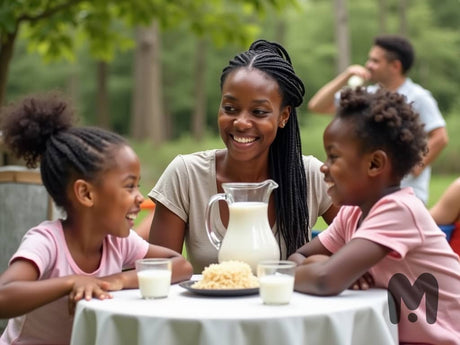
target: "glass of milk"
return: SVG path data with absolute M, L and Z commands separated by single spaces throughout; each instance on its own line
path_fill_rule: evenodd
M 139 285 L 140 293 L 144 299 L 149 299 L 164 298 L 168 296 L 171 283 L 172 267 L 171 259 L 161 258 L 147 258 L 143 259 L 137 260 L 135 264 Z
M 257 268 L 257 274 L 259 282 L 259 292 L 264 304 L 277 305 L 289 304 L 294 288 L 295 267 L 296 265 L 294 262 L 285 260 L 268 260 L 264 261 L 259 261 Z

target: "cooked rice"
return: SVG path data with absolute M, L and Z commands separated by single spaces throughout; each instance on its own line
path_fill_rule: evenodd
M 232 289 L 255 288 L 259 286 L 258 279 L 253 275 L 250 267 L 247 263 L 240 261 L 225 261 L 219 264 L 211 264 L 204 269 L 202 273 L 203 279 L 191 285 L 193 288 L 204 289 Z

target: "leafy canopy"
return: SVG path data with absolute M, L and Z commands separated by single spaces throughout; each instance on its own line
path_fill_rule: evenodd
M 129 49 L 135 45 L 127 27 L 146 26 L 157 20 L 163 28 L 177 27 L 186 23 L 193 32 L 199 35 L 209 35 L 216 45 L 222 46 L 227 42 L 237 42 L 245 45 L 258 33 L 256 24 L 251 24 L 251 18 L 257 15 L 263 15 L 266 8 L 270 7 L 280 10 L 289 5 L 296 5 L 298 0 L 132 0 L 128 1 L 110 0 L 14 0 L 0 0 L 0 37 L 4 42 L 7 35 L 18 33 L 21 24 L 27 24 L 24 28 L 23 36 L 29 43 L 29 49 L 38 52 L 48 59 L 64 58 L 72 60 L 78 45 L 88 42 L 92 56 L 101 60 L 110 61 L 117 50 Z

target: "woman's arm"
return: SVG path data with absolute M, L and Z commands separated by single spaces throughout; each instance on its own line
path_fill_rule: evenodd
M 154 217 L 154 211 L 150 211 L 142 220 L 139 225 L 135 227 L 136 234 L 137 232 L 139 236 L 140 236 L 147 241 L 149 241 L 149 235 L 153 217 Z
M 339 206 L 336 206 L 332 204 L 329 208 L 322 216 L 322 217 L 324 220 L 328 225 L 332 223 L 333 220 L 337 214 L 340 208 Z
M 386 256 L 390 250 L 389 248 L 365 239 L 357 239 L 352 240 L 327 260 L 319 260 L 313 263 L 301 264 L 296 267 L 295 286 L 296 291 L 318 295 L 336 295 L 351 286 L 369 270 L 373 266 Z M 310 248 L 304 248 L 303 253 L 310 253 Z
M 154 215 L 152 220 L 149 237 L 149 242 L 153 244 L 169 248 L 178 253 L 182 253 L 185 235 L 185 222 L 174 213 L 157 201 Z

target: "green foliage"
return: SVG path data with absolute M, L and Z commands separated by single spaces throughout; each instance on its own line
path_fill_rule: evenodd
M 80 11 L 64 11 L 60 20 L 25 26 L 16 49 L 7 90 L 9 101 L 29 92 L 53 89 L 62 89 L 76 99 L 78 110 L 87 124 L 95 124 L 96 67 L 94 56 L 104 59 L 112 58 L 109 67 L 109 97 L 112 128 L 126 136 L 129 131 L 133 66 L 133 53 L 130 48 L 134 37 L 132 26 L 151 23 L 152 16 L 157 15 L 162 25 L 162 67 L 165 110 L 173 125 L 173 138 L 188 136 L 194 101 L 194 59 L 198 32 L 208 44 L 206 50 L 206 64 L 207 130 L 216 135 L 216 116 L 220 100 L 219 80 L 222 69 L 235 54 L 247 48 L 251 40 L 261 37 L 270 40 L 281 40 L 291 55 L 295 70 L 306 84 L 306 95 L 299 116 L 305 132 L 304 151 L 309 152 L 314 149 L 312 132 L 317 116 L 307 113 L 306 104 L 313 94 L 336 74 L 336 61 L 338 54 L 334 37 L 333 1 L 327 0 L 207 0 L 135 0 L 129 1 L 96 0 L 74 2 Z M 455 68 L 460 52 L 460 39 L 458 21 L 460 17 L 460 2 L 456 0 L 443 0 L 443 7 L 435 0 L 408 2 L 409 35 L 417 50 L 417 61 L 409 76 L 432 91 L 448 121 L 451 140 L 448 148 L 434 166 L 437 172 L 460 171 L 453 148 L 460 152 L 453 139 L 459 130 L 454 118 L 460 113 L 460 101 L 456 94 L 459 87 L 460 69 Z M 364 63 L 373 38 L 378 32 L 378 2 L 363 0 L 348 1 L 352 55 L 352 63 Z M 0 28 L 2 36 L 12 19 L 17 19 L 27 8 L 27 16 L 31 18 L 43 12 L 44 4 L 54 5 L 69 2 L 64 0 L 31 1 L 27 0 L 0 1 Z M 397 32 L 399 24 L 397 0 L 388 0 L 387 24 L 388 32 Z M 45 55 L 47 51 L 59 52 L 62 48 L 67 57 L 73 54 L 73 62 L 53 60 L 44 64 L 39 58 L 38 51 Z M 57 47 L 65 33 L 69 37 L 61 49 Z M 286 28 L 284 34 L 279 32 L 280 22 Z M 96 54 L 93 46 L 101 48 L 101 55 Z M 248 24 L 247 28 L 235 34 L 242 26 Z M 313 154 L 322 155 L 321 148 Z M 44 32 L 36 34 L 37 27 Z M 226 38 L 225 31 L 233 36 Z M 37 35 L 41 40 L 31 39 Z M 100 23 L 96 22 L 100 13 Z M 114 55 L 107 54 L 111 49 Z
M 128 1 L 106 0 L 95 0 L 91 1 L 75 0 L 7 1 L 3 0 L 0 6 L 0 36 L 14 32 L 22 24 L 29 25 L 23 37 L 28 41 L 32 50 L 37 51 L 47 59 L 65 58 L 69 60 L 73 59 L 79 43 L 87 40 L 92 55 L 99 60 L 111 61 L 118 50 L 133 47 L 133 42 L 126 29 L 130 27 L 150 25 L 155 18 L 165 28 L 176 27 L 186 23 L 190 30 L 198 35 L 209 35 L 216 45 L 223 45 L 228 41 L 246 43 L 258 33 L 258 26 L 252 23 L 251 18 L 258 13 L 262 14 L 267 6 L 283 7 L 296 2 L 293 0 L 237 0 L 233 1 L 219 0 L 134 0 Z

